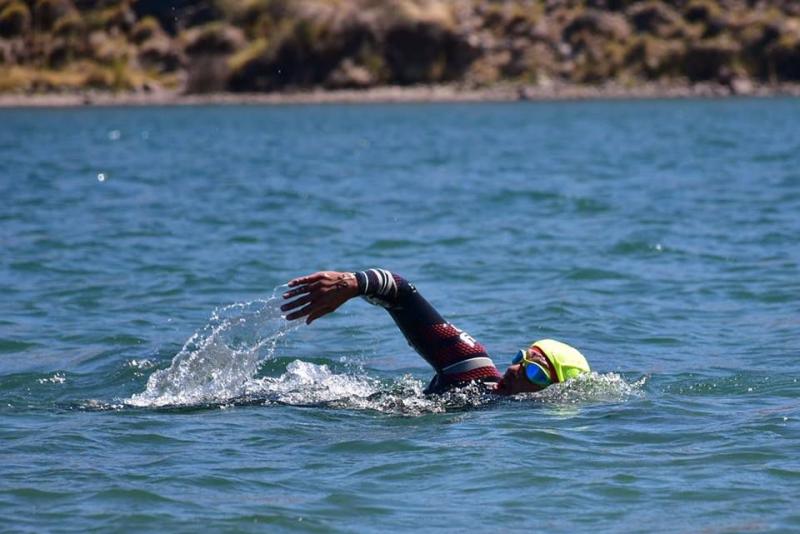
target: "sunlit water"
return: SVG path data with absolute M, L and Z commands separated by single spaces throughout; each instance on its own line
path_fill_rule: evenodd
M 0 530 L 341 531 L 431 530 L 677 532 L 795 531 L 800 528 L 800 388 L 800 135 L 800 102 L 791 99 L 466 105 L 323 106 L 36 110 L 0 110 L 0 295 Z M 582 348 L 595 373 L 532 395 L 500 400 L 473 387 L 436 397 L 421 393 L 431 375 L 381 309 L 356 301 L 309 327 L 284 321 L 278 307 L 286 279 L 320 269 L 358 269 L 377 266 L 393 269 L 411 279 L 446 317 L 484 343 L 501 367 L 518 348 L 537 338 L 555 337 Z

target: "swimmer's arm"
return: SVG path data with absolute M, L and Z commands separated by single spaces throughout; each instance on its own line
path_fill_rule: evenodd
M 299 297 L 281 306 L 282 311 L 292 311 L 286 316 L 286 320 L 293 320 L 305 317 L 308 325 L 315 320 L 338 309 L 344 303 L 360 294 L 358 283 L 355 273 L 330 271 L 321 271 L 309 275 L 296 278 L 288 282 L 290 289 L 282 295 L 284 299 Z
M 480 379 L 494 380 L 500 376 L 483 346 L 467 334 L 446 321 L 430 303 L 418 293 L 415 287 L 400 276 L 383 269 L 371 269 L 355 273 L 346 273 L 327 271 L 297 278 L 289 282 L 290 290 L 283 295 L 285 299 L 300 297 L 282 306 L 283 311 L 295 310 L 286 317 L 290 320 L 306 317 L 307 324 L 334 310 L 355 296 L 363 296 L 370 302 L 386 308 L 412 347 L 442 376 L 442 383 Z M 467 360 L 472 360 L 469 365 L 457 365 Z

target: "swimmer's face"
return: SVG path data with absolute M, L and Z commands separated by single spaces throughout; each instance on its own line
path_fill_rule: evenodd
M 544 387 L 534 384 L 528 380 L 524 367 L 520 364 L 514 364 L 509 367 L 504 374 L 503 378 L 499 381 L 494 392 L 503 395 L 514 395 L 520 393 L 536 392 L 544 389 Z M 540 362 L 547 370 L 548 364 L 544 356 L 531 352 L 528 356 L 539 364 Z

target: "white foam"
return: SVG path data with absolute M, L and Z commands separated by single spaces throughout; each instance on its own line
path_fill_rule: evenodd
M 280 299 L 274 293 L 269 299 L 234 304 L 214 311 L 207 325 L 188 340 L 167 369 L 156 371 L 149 377 L 146 388 L 143 392 L 131 396 L 125 403 L 134 406 L 151 407 L 213 403 L 221 403 L 245 394 L 248 382 L 255 374 L 262 359 L 272 357 L 277 341 L 299 324 L 286 322 L 279 309 Z

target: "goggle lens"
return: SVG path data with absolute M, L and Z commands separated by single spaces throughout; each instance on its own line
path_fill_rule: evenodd
M 550 385 L 552 381 L 547 371 L 542 365 L 527 358 L 527 353 L 523 350 L 519 350 L 512 360 L 512 365 L 521 364 L 523 365 L 527 379 L 533 384 L 544 387 Z
M 546 386 L 551 384 L 551 381 L 545 369 L 539 364 L 535 362 L 531 362 L 526 365 L 525 370 L 527 379 L 533 384 L 541 386 Z

